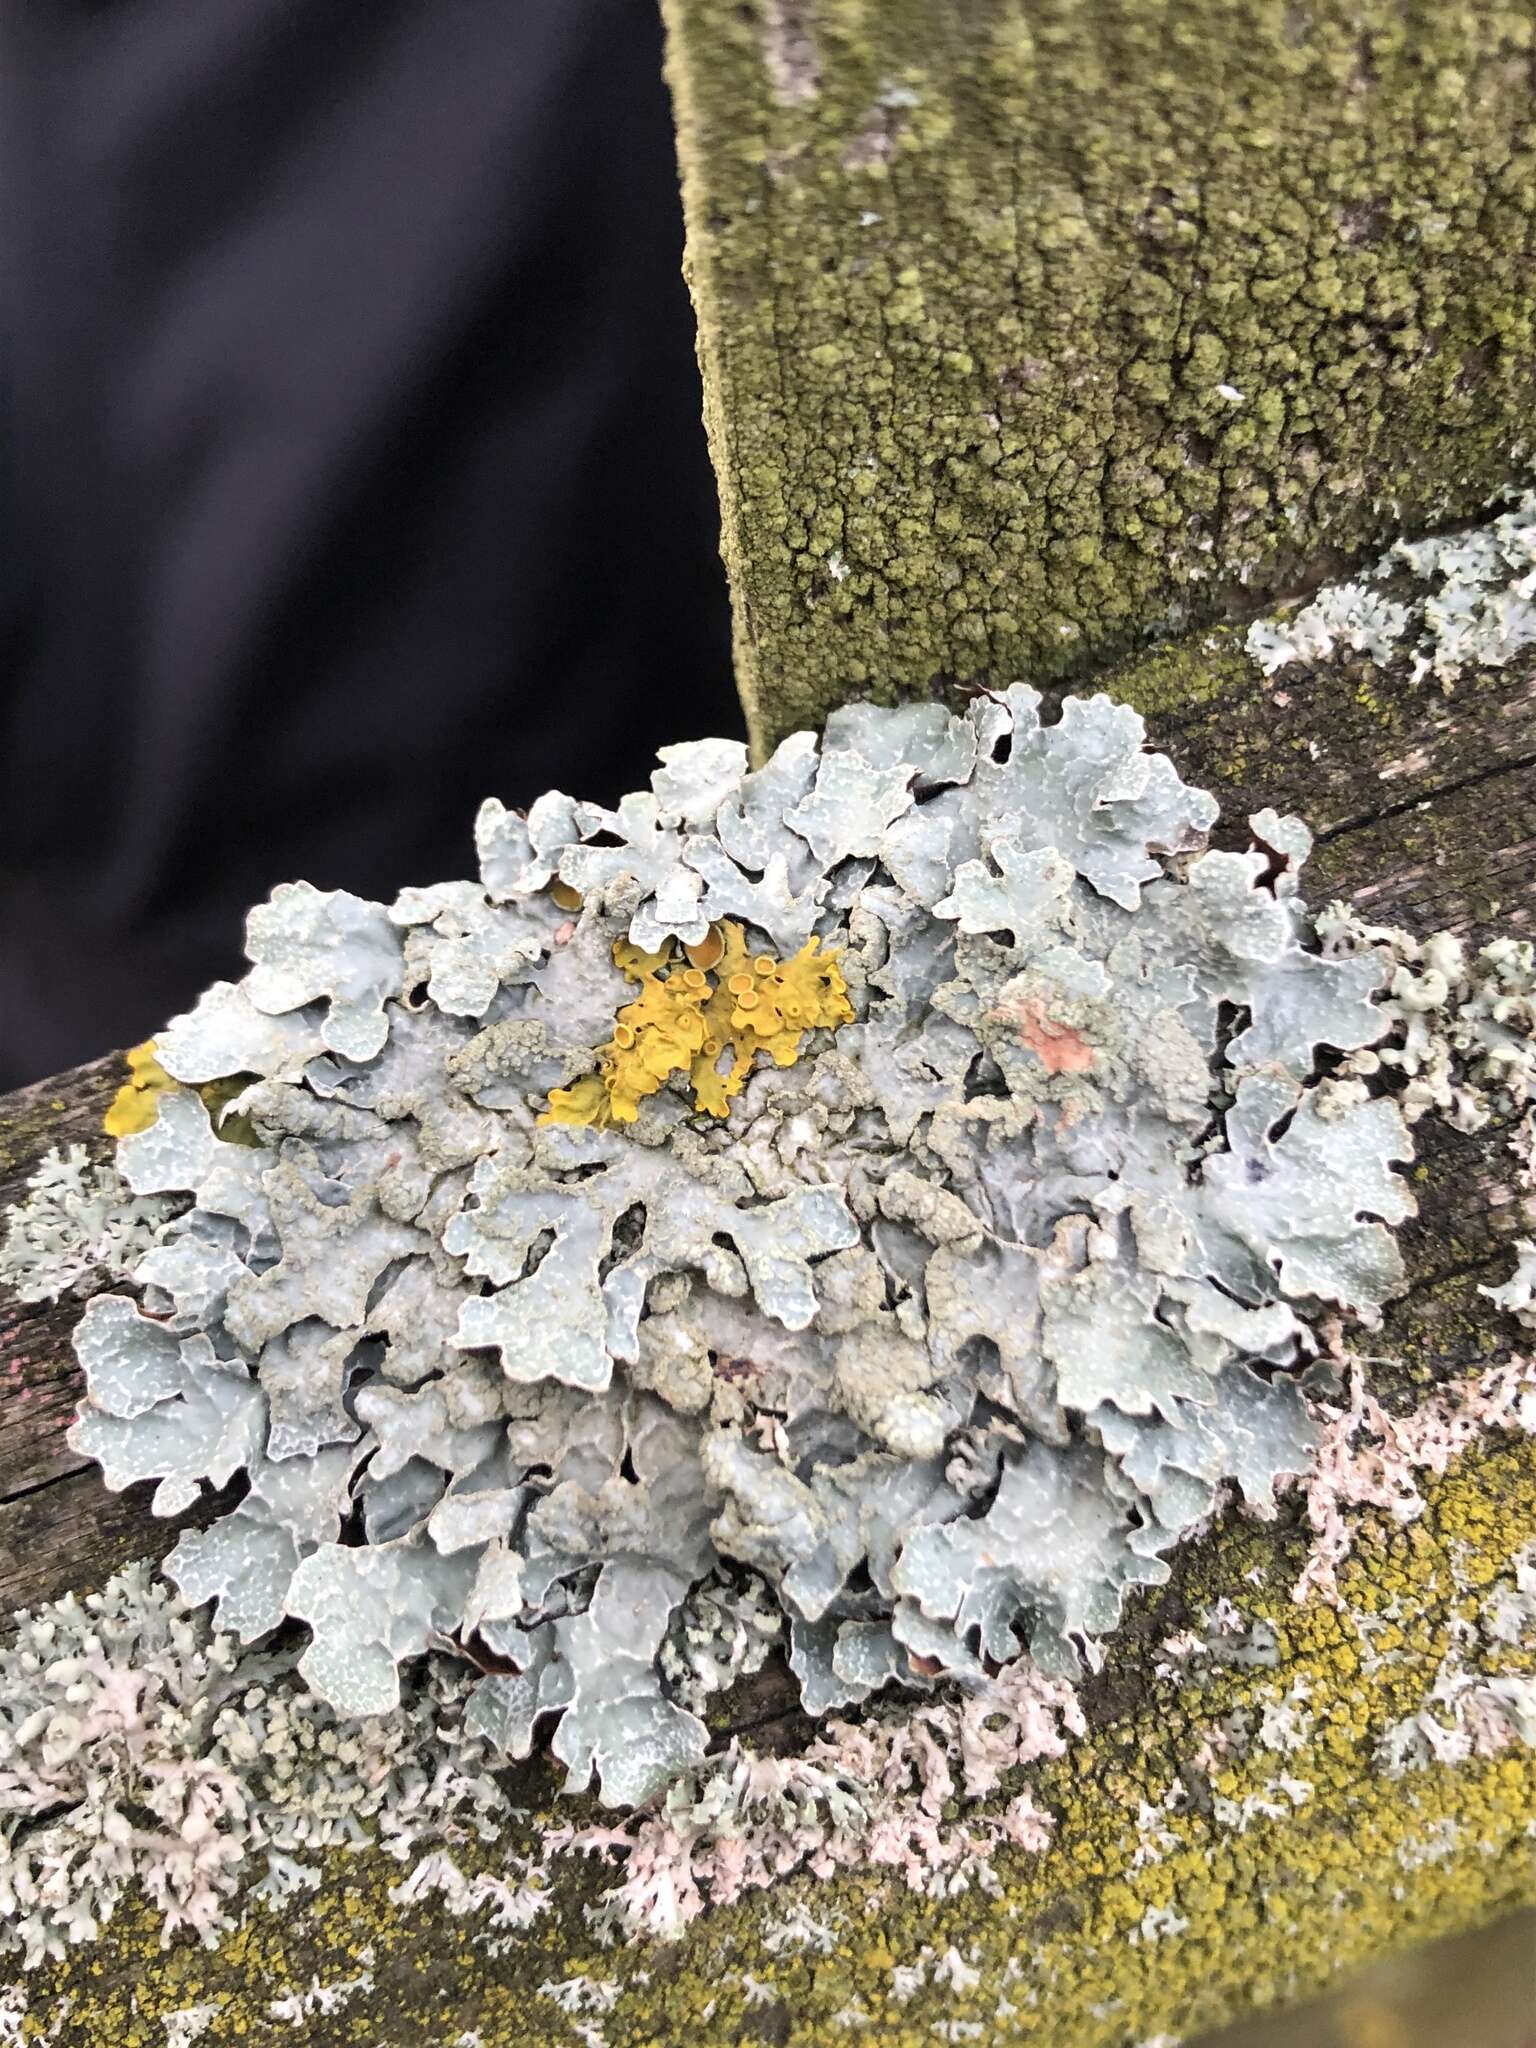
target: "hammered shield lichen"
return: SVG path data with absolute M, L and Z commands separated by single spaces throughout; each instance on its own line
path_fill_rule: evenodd
M 1319 1059 L 1373 1045 L 1387 1028 L 1375 956 L 1324 957 L 1296 888 L 1308 838 L 1297 820 L 1258 816 L 1251 851 L 1206 851 L 1217 806 L 1145 746 L 1141 720 L 1105 698 L 1068 699 L 1054 725 L 1021 685 L 968 709 L 847 707 L 752 771 L 731 742 L 669 748 L 648 792 L 610 812 L 551 793 L 523 816 L 489 802 L 477 826 L 480 880 L 407 891 L 392 908 L 290 884 L 251 917 L 253 973 L 213 990 L 155 1041 L 175 1089 L 117 1155 L 133 1192 L 182 1199 L 125 1294 L 92 1303 L 78 1342 L 90 1392 L 73 1437 L 116 1485 L 154 1476 L 161 1513 L 244 1470 L 250 1489 L 232 1514 L 179 1542 L 168 1571 L 249 1640 L 295 1615 L 314 1631 L 304 1674 L 341 1711 L 387 1709 L 402 1658 L 460 1641 L 488 1663 L 469 1720 L 516 1754 L 556 1715 L 555 1754 L 613 1801 L 641 1800 L 700 1755 L 698 1616 L 732 1604 L 694 1594 L 734 1582 L 786 1617 L 792 1668 L 818 1710 L 892 1682 L 979 1677 L 1022 1650 L 1064 1675 L 1229 1485 L 1263 1510 L 1277 1476 L 1306 1470 L 1316 1434 L 1298 1385 L 1320 1311 L 1373 1319 L 1402 1273 L 1390 1227 L 1409 1213 L 1407 1127 L 1390 1101 L 1319 1084 Z M 251 1079 L 222 1110 L 260 1143 L 226 1146 L 197 1087 L 238 1073 Z

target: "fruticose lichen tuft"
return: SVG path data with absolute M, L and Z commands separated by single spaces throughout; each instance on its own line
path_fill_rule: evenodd
M 73 1292 L 128 1281 L 181 1204 L 164 1196 L 135 1197 L 110 1163 L 93 1162 L 82 1145 L 51 1148 L 28 1178 L 26 1197 L 6 1211 L 5 1233 L 0 1240 L 0 1285 L 12 1289 L 23 1304 L 59 1300 Z
M 640 1803 L 704 1756 L 703 1674 L 744 1668 L 739 1612 L 777 1612 L 807 1705 L 819 1713 L 899 1682 L 981 1685 L 1025 1650 L 1058 1682 L 1230 1488 L 1265 1513 L 1278 1479 L 1310 1469 L 1318 1430 L 1299 1387 L 1322 1312 L 1373 1322 L 1403 1271 L 1390 1227 L 1410 1213 L 1407 1125 L 1386 1095 L 1318 1078 L 1389 1030 L 1376 952 L 1323 954 L 1297 889 L 1305 828 L 1264 812 L 1249 852 L 1204 850 L 1217 806 L 1145 746 L 1141 718 L 1106 698 L 1068 699 L 1053 726 L 1021 685 L 954 716 L 936 705 L 837 711 L 822 738 L 794 735 L 756 772 L 728 742 L 669 749 L 650 791 L 608 811 L 552 793 L 522 817 L 490 802 L 478 822 L 480 881 L 407 891 L 391 908 L 287 884 L 250 918 L 254 972 L 213 990 L 155 1041 L 174 1088 L 117 1156 L 135 1194 L 184 1198 L 126 1291 L 93 1300 L 76 1337 L 89 1394 L 71 1437 L 116 1487 L 153 1477 L 162 1514 L 243 1473 L 247 1490 L 231 1513 L 179 1540 L 168 1573 L 248 1642 L 295 1616 L 311 1626 L 304 1677 L 341 1714 L 379 1714 L 398 1700 L 400 1662 L 457 1643 L 483 1663 L 466 1726 L 517 1757 L 547 1721 L 572 1786 Z M 213 1111 L 199 1090 L 235 1074 L 254 1078 Z M 711 1612 L 729 1639 L 701 1654 Z M 239 1117 L 256 1144 L 218 1142 Z
M 496 1838 L 508 1817 L 506 1796 L 489 1773 L 492 1753 L 462 1725 L 470 1674 L 438 1660 L 393 1716 L 349 1724 L 294 1681 L 294 1649 L 245 1650 L 140 1563 L 116 1575 L 102 1591 L 21 1613 L 0 1656 L 0 1954 L 19 1946 L 28 1968 L 98 1934 L 136 1883 L 162 1917 L 162 1941 L 186 1927 L 208 1942 L 228 1926 L 234 1892 L 274 1904 L 316 1884 L 327 1849 L 375 1842 L 402 1860 L 426 1844 Z

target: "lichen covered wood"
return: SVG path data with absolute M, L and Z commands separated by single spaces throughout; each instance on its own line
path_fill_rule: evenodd
M 1300 821 L 1259 812 L 1247 852 L 1203 850 L 1216 805 L 1146 747 L 1140 717 L 1106 698 L 1068 699 L 1054 724 L 1019 686 L 965 710 L 846 708 L 748 774 L 739 749 L 680 747 L 614 815 L 552 795 L 524 820 L 491 805 L 480 827 L 481 881 L 407 893 L 393 909 L 289 884 L 250 917 L 251 975 L 215 989 L 156 1041 L 173 1089 L 117 1152 L 135 1197 L 181 1196 L 126 1292 L 98 1295 L 75 1332 L 89 1397 L 70 1436 L 114 1488 L 152 1477 L 165 1516 L 245 1472 L 250 1489 L 227 1518 L 181 1538 L 167 1570 L 249 1640 L 294 1617 L 311 1625 L 306 1678 L 343 1713 L 384 1713 L 398 1700 L 398 1664 L 447 1639 L 501 1661 L 470 1702 L 470 1725 L 519 1757 L 548 1719 L 572 1785 L 628 1805 L 702 1758 L 706 1729 L 667 1681 L 664 1648 L 700 1584 L 765 1586 L 786 1616 L 790 1662 L 812 1711 L 860 1702 L 892 1682 L 986 1681 L 1023 1651 L 1063 1680 L 1229 1485 L 1269 1514 L 1277 1479 L 1307 1471 L 1318 1439 L 1297 1382 L 1325 1311 L 1375 1322 L 1403 1275 L 1389 1227 L 1410 1214 L 1408 1126 L 1387 1093 L 1318 1074 L 1319 1048 L 1348 1062 L 1390 1030 L 1378 948 L 1319 950 L 1296 881 L 1311 842 Z M 196 1087 L 252 1077 L 225 1106 L 259 1142 L 228 1145 Z M 463 930 L 476 933 L 474 992 L 441 980 Z M 669 958 L 678 944 L 714 961 L 723 979 Z M 789 961 L 760 950 L 810 930 Z M 704 1102 L 698 1065 L 729 1083 Z M 595 1063 L 592 1116 L 575 1099 Z
M 587 1936 L 581 1910 L 628 1877 L 622 1852 L 578 1870 L 560 1860 L 549 1909 L 521 1933 L 495 1924 L 515 1875 L 504 1848 L 454 1848 L 393 1903 L 405 1872 L 387 1859 L 325 1851 L 319 1889 L 278 1916 L 256 1906 L 217 1952 L 158 1948 L 158 1916 L 130 1904 L 79 1961 L 9 1987 L 17 2007 L 68 2047 L 140 2028 L 152 2043 L 207 2014 L 242 2038 L 286 2040 L 301 2006 L 320 2035 L 500 2047 L 598 2025 L 609 2043 L 674 2039 L 680 2021 L 703 2039 L 821 2040 L 865 2016 L 894 2042 L 999 2038 L 1106 2045 L 1193 2028 L 1255 2001 L 1295 1995 L 1330 1971 L 1530 1896 L 1528 1751 L 1449 1761 L 1486 1721 L 1495 1686 L 1529 1667 L 1500 1635 L 1522 1599 L 1518 1550 L 1532 1517 L 1529 1437 L 1508 1432 L 1415 1480 L 1427 1508 L 1413 1520 L 1349 1504 L 1399 1490 L 1407 1451 L 1441 1456 L 1473 1411 L 1455 1405 L 1521 1338 L 1478 1290 L 1507 1280 L 1522 1206 L 1504 1112 L 1469 1136 L 1464 1064 L 1447 1075 L 1435 1048 L 1417 1070 L 1387 1078 L 1403 1107 L 1439 1110 L 1417 1126 L 1419 1219 L 1402 1228 L 1414 1292 L 1387 1309 L 1369 1370 L 1398 1446 L 1386 1477 L 1369 1408 L 1346 1444 L 1329 1424 L 1331 1495 L 1354 1549 L 1333 1555 L 1342 1608 L 1290 1598 L 1318 1543 L 1308 1523 L 1232 1524 L 1178 1565 L 1172 1583 L 1137 1594 L 1111 1663 L 1081 1689 L 1090 1735 L 946 1824 L 978 1832 L 1022 1794 L 1056 1825 L 1047 1850 L 1001 1847 L 1001 1898 L 973 1888 L 939 1903 L 847 1873 L 715 1911 L 675 1951 L 605 1950 Z M 1461 964 L 1399 934 L 1386 974 L 1404 979 L 1404 1020 L 1474 1057 L 1493 1005 L 1475 942 L 1528 927 L 1530 662 L 1459 676 L 1449 702 L 1435 677 L 1343 647 L 1265 679 L 1235 633 L 1192 636 L 1113 673 L 1110 686 L 1143 706 L 1184 770 L 1229 791 L 1228 811 L 1305 807 L 1322 827 L 1313 893 L 1357 892 L 1369 918 L 1475 933 Z M 104 1560 L 175 1533 L 143 1519 L 142 1488 L 110 1497 L 61 1454 L 66 1354 L 45 1351 L 79 1311 L 67 1301 L 7 1323 L 17 1397 L 8 1408 L 5 1473 L 54 1479 L 4 1509 L 12 1599 L 32 1599 L 39 1584 L 100 1584 Z M 65 1145 L 96 1132 L 120 1076 L 107 1064 L 7 1104 L 0 1154 L 18 1195 L 55 1133 Z M 725 1703 L 748 1748 L 804 1754 L 808 1736 L 792 1722 L 753 1728 L 785 1695 L 760 1686 Z M 1239 1709 L 1287 1746 L 1234 1744 L 1205 1808 L 1207 1702 L 1215 1719 Z M 556 1828 L 572 1818 L 549 1777 L 517 1775 L 509 1794 Z M 706 1655 L 751 1660 L 750 1617 L 738 1609 L 738 1629 L 707 1628 Z M 1452 1012 L 1420 1007 L 1432 973 L 1450 983 Z M 1196 1795 L 1183 1816 L 1159 1809 L 1175 1776 Z M 1228 1657 L 1252 1636 L 1269 1646 L 1256 1663 Z M 1330 1549 L 1337 1529 L 1323 1493 L 1314 1504 Z M 1270 1779 L 1316 1788 L 1299 1806 Z M 1023 1987 L 1006 1973 L 1015 1953 L 1030 1975 Z M 101 1242 L 85 1218 L 76 1249 Z M 1280 1883 L 1287 1912 L 1264 1910 Z
M 1527 441 L 1536 353 L 1527 280 L 1536 226 L 1529 6 L 1421 6 L 1414 0 L 1040 0 L 986 0 L 961 10 L 910 0 L 665 0 L 701 361 L 736 609 L 738 676 L 763 745 L 857 693 L 923 695 L 938 681 L 1074 674 L 1163 623 L 1208 619 L 1401 530 L 1477 511 Z

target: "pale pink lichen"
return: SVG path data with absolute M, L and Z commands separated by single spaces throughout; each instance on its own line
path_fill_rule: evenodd
M 1014 1027 L 1022 1043 L 1039 1057 L 1047 1072 L 1051 1074 L 1088 1072 L 1094 1067 L 1094 1050 L 1070 1024 L 1052 1019 L 1041 996 L 1031 996 L 994 1014 L 1006 1020 Z
M 1068 1735 L 1086 1732 L 1074 1690 L 1021 1660 L 1005 1668 L 981 1692 L 858 1724 L 832 1718 L 801 1754 L 789 1757 L 760 1756 L 734 1740 L 704 1780 L 677 1785 L 660 1810 L 614 1826 L 546 1831 L 547 1849 L 627 1858 L 623 1882 L 605 1895 L 600 1917 L 620 1930 L 673 1937 L 709 1903 L 726 1903 L 802 1868 L 822 1877 L 846 1866 L 891 1868 L 913 1889 L 935 1896 L 990 1882 L 990 1860 L 1004 1843 L 1037 1852 L 1048 1844 L 1054 1821 L 1024 1793 L 963 1821 L 945 1817 L 954 1800 L 979 1801 L 999 1788 L 1006 1772 L 1035 1760 L 1062 1755 Z
M 1314 1471 L 1302 1482 L 1313 1542 L 1305 1565 L 1292 1591 L 1298 1603 L 1315 1592 L 1334 1606 L 1342 1605 L 1336 1572 L 1353 1547 L 1357 1525 L 1344 1510 L 1364 1506 L 1384 1508 L 1400 1524 L 1415 1521 L 1427 1505 L 1415 1482 L 1418 1473 L 1443 1474 L 1454 1457 L 1490 1432 L 1510 1428 L 1536 1434 L 1536 1368 L 1518 1355 L 1479 1374 L 1448 1383 L 1406 1417 L 1391 1416 L 1367 1389 L 1359 1360 L 1349 1359 L 1349 1399 L 1345 1407 L 1312 1404 L 1323 1431 Z

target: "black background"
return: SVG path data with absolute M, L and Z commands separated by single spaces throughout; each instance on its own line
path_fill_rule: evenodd
M 524 804 L 550 785 L 606 800 L 643 783 L 658 742 L 740 729 L 729 681 L 726 600 L 681 258 L 681 221 L 658 20 L 647 0 L 0 0 L 0 297 L 5 301 L 0 739 L 0 1085 L 14 1085 L 148 1035 L 213 977 L 239 975 L 243 911 L 283 878 L 389 899 L 399 886 L 472 873 L 472 818 L 482 795 Z

